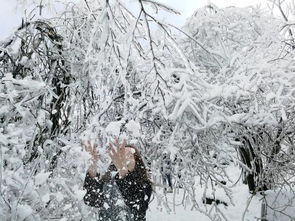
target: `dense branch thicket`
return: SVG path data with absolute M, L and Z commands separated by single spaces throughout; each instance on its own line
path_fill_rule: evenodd
M 82 203 L 83 193 L 82 184 L 89 157 L 81 148 L 81 140 L 94 140 L 101 148 L 103 164 L 100 169 L 105 170 L 108 162 L 104 147 L 115 136 L 125 137 L 138 146 L 151 170 L 155 173 L 161 162 L 161 153 L 165 150 L 171 151 L 183 164 L 174 174 L 181 174 L 181 180 L 176 181 L 184 188 L 183 205 L 190 203 L 193 210 L 199 210 L 213 220 L 229 220 L 215 204 L 210 206 L 198 204 L 198 198 L 209 196 L 215 199 L 216 188 L 225 192 L 228 203 L 233 204 L 230 188 L 234 182 L 227 174 L 227 169 L 230 164 L 240 165 L 244 179 L 252 195 L 262 191 L 294 185 L 295 76 L 292 26 L 257 9 L 251 8 L 240 9 L 232 7 L 221 10 L 213 5 L 195 11 L 182 30 L 160 20 L 156 12 L 165 11 L 174 14 L 178 12 L 156 1 L 136 0 L 137 12 L 132 12 L 120 0 L 100 1 L 89 1 L 67 5 L 62 13 L 54 19 L 34 20 L 23 23 L 12 36 L 0 45 L 0 144 L 0 220 L 24 220 L 65 219 L 71 220 L 94 219 L 95 213 Z M 166 201 L 162 193 L 154 192 L 158 203 L 169 211 L 173 210 Z M 197 196 L 195 192 L 196 185 L 204 189 L 204 196 Z

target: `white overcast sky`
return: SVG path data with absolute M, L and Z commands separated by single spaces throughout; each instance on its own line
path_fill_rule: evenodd
M 181 12 L 181 16 L 175 16 L 172 18 L 165 18 L 168 19 L 173 19 L 174 24 L 180 26 L 184 23 L 186 18 L 190 16 L 196 9 L 201 7 L 205 5 L 209 2 L 213 3 L 219 7 L 235 6 L 239 7 L 243 7 L 251 5 L 265 4 L 266 0 L 209 0 L 211 1 L 205 0 L 159 0 L 159 1 L 171 6 Z M 0 0 L 0 41 L 3 40 L 10 35 L 17 26 L 21 23 L 21 19 L 24 14 L 24 10 L 19 7 L 17 9 L 17 0 Z M 29 2 L 33 0 L 25 0 Z M 129 1 L 125 0 L 123 1 Z

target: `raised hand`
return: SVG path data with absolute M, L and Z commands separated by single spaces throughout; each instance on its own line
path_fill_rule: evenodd
M 85 142 L 82 145 L 84 148 L 91 156 L 92 163 L 88 170 L 89 173 L 91 177 L 95 177 L 98 171 L 97 170 L 97 163 L 99 159 L 99 154 L 97 149 L 97 145 L 94 143 L 92 143 L 89 141 Z
M 121 145 L 118 141 L 118 139 L 116 139 L 114 144 L 110 143 L 109 146 L 109 154 L 111 158 L 119 173 L 119 177 L 121 178 L 125 177 L 128 173 L 134 170 L 135 166 L 134 150 L 135 149 L 126 147 L 126 141 L 125 139 Z

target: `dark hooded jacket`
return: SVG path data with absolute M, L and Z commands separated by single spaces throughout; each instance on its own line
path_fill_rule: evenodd
M 133 172 L 128 173 L 125 177 L 120 179 L 114 165 L 110 165 L 108 171 L 101 177 L 99 173 L 95 177 L 91 177 L 87 172 L 84 184 L 84 188 L 87 191 L 84 199 L 85 204 L 90 206 L 99 208 L 98 212 L 99 220 L 108 221 L 145 221 L 146 214 L 152 191 L 152 185 L 146 174 L 146 169 L 137 159 Z

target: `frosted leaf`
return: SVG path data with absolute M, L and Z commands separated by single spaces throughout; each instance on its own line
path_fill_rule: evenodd
M 287 120 L 287 116 L 285 111 L 283 107 L 281 110 L 282 119 L 285 123 Z
M 44 82 L 36 81 L 38 80 L 33 80 L 29 78 L 19 79 L 18 80 L 14 79 L 9 79 L 8 77 L 5 79 L 9 80 L 8 79 L 12 81 L 12 83 L 16 84 L 28 89 L 33 90 L 40 90 L 46 87 L 45 83 Z
M 66 204 L 63 208 L 63 210 L 67 210 L 71 208 L 73 206 L 70 204 Z
M 46 114 L 44 110 L 40 110 L 38 116 L 37 115 L 37 120 L 39 124 L 39 125 L 43 125 L 46 119 Z

